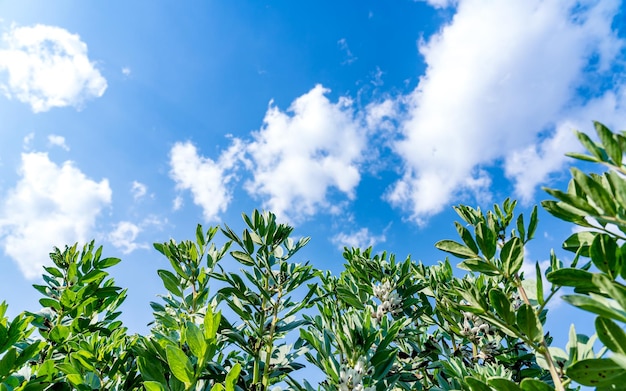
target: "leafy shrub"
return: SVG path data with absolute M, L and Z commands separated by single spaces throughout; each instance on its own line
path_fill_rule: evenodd
M 314 268 L 311 264 L 293 261 L 309 238 L 291 239 L 292 227 L 279 223 L 271 212 L 242 215 L 246 226 L 240 236 L 226 225 L 206 229 L 198 224 L 194 241 L 155 243 L 155 249 L 168 259 L 170 268 L 157 271 L 165 289 L 160 301 L 151 303 L 154 314 L 150 335 L 129 335 L 118 317 L 126 294 L 105 271 L 121 261 L 116 258 L 105 258 L 92 241 L 81 249 L 76 245 L 50 253 L 53 265 L 45 268 L 42 285 L 33 285 L 42 295 L 40 313 L 25 312 L 10 320 L 5 316 L 7 304 L 0 304 L 0 390 L 252 390 L 261 391 L 285 388 L 296 390 L 520 390 L 529 391 L 577 389 L 576 383 L 604 390 L 621 389 L 626 377 L 626 285 L 626 168 L 622 163 L 626 137 L 595 122 L 600 142 L 596 143 L 583 133 L 576 133 L 590 155 L 570 154 L 575 158 L 607 166 L 604 174 L 586 174 L 574 167 L 567 191 L 545 189 L 556 199 L 541 203 L 548 212 L 581 228 L 564 242 L 563 248 L 574 253 L 573 263 L 565 267 L 552 251 L 548 270 L 542 271 L 537 263 L 531 277 L 521 273 L 525 245 L 533 238 L 538 225 L 536 206 L 528 218 L 515 213 L 516 202 L 508 199 L 487 212 L 464 205 L 454 207 L 461 220 L 455 223 L 459 239 L 438 241 L 436 247 L 460 260 L 457 266 L 468 273 L 456 277 L 449 259 L 430 266 L 384 252 L 376 254 L 370 249 L 344 249 L 345 268 L 338 276 Z M 585 311 L 598 315 L 594 324 L 603 349 L 594 353 L 594 338 L 578 334 L 572 326 L 566 348 L 552 347 L 550 335 L 544 328 L 548 313 L 547 306 L 563 286 L 573 287 L 575 293 L 563 296 L 564 300 Z M 308 364 L 324 375 L 316 385 L 292 376 Z M 239 272 L 226 272 L 220 264 L 226 256 L 240 264 Z M 220 248 L 215 244 L 218 233 L 228 241 Z

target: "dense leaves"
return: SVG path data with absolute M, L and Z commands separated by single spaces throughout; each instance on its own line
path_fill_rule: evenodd
M 509 199 L 487 211 L 463 205 L 454 207 L 461 220 L 454 224 L 459 238 L 441 240 L 434 246 L 458 259 L 458 267 L 467 274 L 456 276 L 449 258 L 428 266 L 409 257 L 399 261 L 394 254 L 354 248 L 344 250 L 344 270 L 338 275 L 321 271 L 297 257 L 309 238 L 292 239 L 292 227 L 280 223 L 270 212 L 243 215 L 245 228 L 239 235 L 226 225 L 205 229 L 198 224 L 192 240 L 155 243 L 154 248 L 168 260 L 169 267 L 156 271 L 164 286 L 159 301 L 150 303 L 154 314 L 149 335 L 129 335 L 118 316 L 127 291 L 117 286 L 106 270 L 120 262 L 118 258 L 105 258 L 92 241 L 81 249 L 76 245 L 50 253 L 52 264 L 44 268 L 41 284 L 33 285 L 41 294 L 41 312 L 24 312 L 11 320 L 6 317 L 7 304 L 0 304 L 0 390 L 147 390 L 151 391 L 222 390 L 404 390 L 535 391 L 576 389 L 581 384 L 602 390 L 621 389 L 626 378 L 626 284 L 626 169 L 622 164 L 626 137 L 595 122 L 599 143 L 584 133 L 576 133 L 589 154 L 570 154 L 575 158 L 609 167 L 602 175 L 574 169 L 567 191 L 545 189 L 554 199 L 541 203 L 548 212 L 580 227 L 562 245 L 575 256 L 566 268 L 552 251 L 547 271 L 534 264 L 530 275 L 524 275 L 525 247 L 533 238 L 538 227 L 537 207 L 526 217 L 515 212 L 516 202 Z M 579 335 L 572 324 L 566 347 L 550 346 L 552 339 L 544 327 L 548 315 L 547 306 L 563 286 L 574 288 L 563 300 L 596 316 L 596 336 Z M 605 347 L 594 352 L 597 340 Z

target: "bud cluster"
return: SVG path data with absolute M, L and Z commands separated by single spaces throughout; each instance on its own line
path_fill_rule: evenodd
M 363 382 L 363 377 L 373 369 L 371 366 L 367 366 L 366 359 L 361 356 L 353 367 L 346 364 L 341 364 L 339 391 L 375 391 L 375 386 L 368 387 L 364 387 Z
M 380 321 L 387 313 L 391 313 L 393 315 L 397 315 L 400 311 L 402 307 L 402 300 L 390 282 L 388 280 L 382 284 L 373 285 L 373 293 L 381 302 L 377 307 L 375 311 L 372 311 L 372 317 L 375 322 Z
M 467 312 L 463 312 L 464 319 L 461 334 L 466 337 L 475 344 L 479 346 L 479 351 L 476 358 L 486 361 L 492 360 L 494 356 L 496 356 L 500 347 L 500 343 L 493 339 L 496 334 L 496 328 L 474 314 Z

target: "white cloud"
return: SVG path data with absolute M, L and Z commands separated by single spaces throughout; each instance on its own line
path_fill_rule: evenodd
M 33 132 L 29 132 L 23 139 L 23 143 L 22 147 L 24 151 L 28 151 L 32 149 L 32 143 L 34 139 L 35 135 Z
M 73 106 L 80 108 L 86 99 L 102 96 L 107 87 L 107 82 L 87 56 L 87 45 L 81 41 L 79 36 L 59 27 L 49 26 L 39 24 L 31 27 L 20 27 L 12 26 L 10 30 L 2 35 L 2 46 L 0 50 L 0 69 L 7 72 L 8 80 L 0 82 L 0 88 L 7 96 L 29 104 L 34 112 L 43 112 L 55 107 Z
M 365 249 L 369 247 L 386 241 L 386 236 L 384 233 L 380 235 L 373 235 L 368 228 L 363 228 L 357 231 L 349 233 L 341 233 L 332 238 L 332 242 L 337 245 L 339 249 L 343 249 L 344 247 Z
M 122 74 L 127 77 L 131 75 L 132 71 L 129 67 L 123 67 L 121 70 Z
M 233 170 L 240 159 L 243 152 L 242 142 L 238 139 L 233 139 L 233 145 L 221 154 L 217 161 L 207 158 L 198 155 L 196 147 L 191 142 L 177 143 L 172 147 L 170 154 L 170 177 L 175 181 L 177 190 L 189 190 L 192 194 L 194 203 L 202 207 L 205 220 L 213 221 L 218 219 L 218 215 L 226 210 L 232 198 L 231 192 L 227 186 L 233 178 Z M 173 208 L 177 209 L 183 204 L 175 199 Z
M 64 137 L 59 135 L 49 135 L 48 137 L 48 141 L 49 145 L 56 146 L 57 146 L 67 151 L 71 150 L 70 149 L 68 145 L 67 145 Z
M 337 43 L 340 49 L 344 52 L 345 58 L 342 62 L 341 64 L 344 65 L 349 65 L 356 61 L 358 58 L 354 56 L 349 47 L 346 39 L 342 37 Z
M 182 207 L 184 203 L 183 198 L 179 195 L 178 195 L 174 198 L 173 202 L 172 207 L 174 211 L 178 210 Z
M 137 243 L 136 240 L 138 235 L 142 229 L 137 225 L 128 221 L 121 221 L 116 225 L 114 230 L 109 233 L 108 239 L 115 247 L 121 250 L 123 254 L 128 254 L 136 250 L 141 248 L 145 249 L 149 248 L 147 244 L 143 243 Z
M 619 11 L 620 1 L 563 1 L 520 0 L 503 2 L 480 0 L 461 0 L 450 23 L 426 42 L 422 42 L 419 49 L 427 65 L 427 69 L 414 92 L 405 98 L 408 115 L 399 125 L 404 138 L 394 145 L 394 150 L 404 159 L 403 176 L 389 191 L 387 198 L 392 204 L 402 207 L 411 213 L 411 218 L 418 223 L 439 211 L 470 188 L 476 189 L 489 182 L 476 176 L 480 168 L 504 158 L 512 151 L 523 150 L 536 140 L 537 135 L 561 124 L 565 126 L 568 113 L 575 112 L 581 105 L 576 89 L 587 86 L 588 72 L 597 74 L 608 71 L 624 44 L 611 29 L 612 19 Z M 520 177 L 520 193 L 527 198 L 542 175 Z M 535 151 L 538 156 L 559 152 L 557 146 L 545 144 Z M 434 5 L 444 6 L 451 5 L 450 1 L 429 1 Z M 554 159 L 552 167 L 560 167 Z
M 366 143 L 365 131 L 353 113 L 351 100 L 341 97 L 337 103 L 331 103 L 325 95 L 329 91 L 318 84 L 312 90 L 296 99 L 285 113 L 271 104 L 265 116 L 263 127 L 253 135 L 254 140 L 246 147 L 251 159 L 247 167 L 253 172 L 254 178 L 245 184 L 246 190 L 252 195 L 264 198 L 264 206 L 284 219 L 296 221 L 313 215 L 323 208 L 337 213 L 341 207 L 335 200 L 332 204 L 328 201 L 329 192 L 334 191 L 344 194 L 349 200 L 355 197 L 355 189 L 360 180 L 359 165 Z
M 508 177 L 514 180 L 516 192 L 523 202 L 531 202 L 538 183 L 545 183 L 550 173 L 558 171 L 563 168 L 569 159 L 563 155 L 568 152 L 585 152 L 575 135 L 574 130 L 582 131 L 588 134 L 593 138 L 597 137 L 593 128 L 591 120 L 595 119 L 600 121 L 614 130 L 619 130 L 614 127 L 623 125 L 623 113 L 626 109 L 626 87 L 617 92 L 609 91 L 600 97 L 591 100 L 582 107 L 577 107 L 575 112 L 568 114 L 565 120 L 558 124 L 553 134 L 535 144 L 513 151 L 505 159 L 505 172 Z
M 140 199 L 146 195 L 147 191 L 147 186 L 144 184 L 137 181 L 133 181 L 131 187 L 131 195 L 132 193 L 134 199 L 136 200 Z
M 92 238 L 95 222 L 102 209 L 111 203 L 111 192 L 107 178 L 97 182 L 87 177 L 71 161 L 66 161 L 60 166 L 49 160 L 47 153 L 33 152 L 22 154 L 22 163 L 19 171 L 21 178 L 14 188 L 10 189 L 0 205 L 0 234 L 3 238 L 2 245 L 4 252 L 16 262 L 25 277 L 33 279 L 42 273 L 42 265 L 49 263 L 48 254 L 54 246 L 61 247 L 78 242 L 84 243 Z

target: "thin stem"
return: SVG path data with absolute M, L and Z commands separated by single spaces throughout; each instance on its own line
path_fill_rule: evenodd
M 546 342 L 544 337 L 542 335 L 541 342 L 541 349 L 534 348 L 537 350 L 544 356 L 548 365 L 548 369 L 553 380 L 556 391 L 565 391 L 564 387 L 562 383 L 561 378 L 554 364 L 554 362 L 548 346 Z M 518 275 L 515 275 L 514 281 L 518 288 L 519 293 L 523 300 L 526 304 L 531 305 L 530 301 L 523 287 L 520 279 Z

